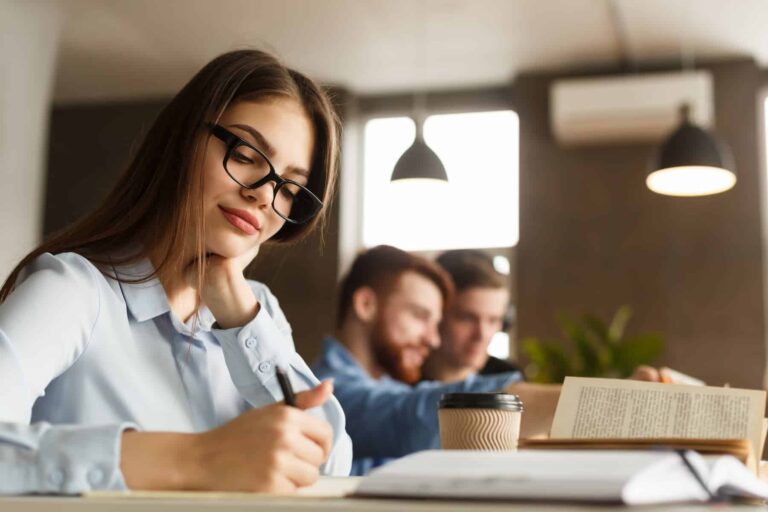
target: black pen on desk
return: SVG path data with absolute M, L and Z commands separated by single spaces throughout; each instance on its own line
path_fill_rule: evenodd
M 295 407 L 296 405 L 293 389 L 288 376 L 282 368 L 276 365 L 275 368 L 276 377 L 277 379 L 284 397 L 284 401 L 286 405 Z

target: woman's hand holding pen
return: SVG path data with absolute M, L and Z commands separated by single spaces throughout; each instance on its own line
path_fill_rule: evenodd
M 319 468 L 327 459 L 331 451 L 333 430 L 327 422 L 304 411 L 323 404 L 332 395 L 332 383 L 325 381 L 313 389 L 295 394 L 296 408 L 279 403 L 249 411 L 222 426 L 201 434 L 178 434 L 127 432 L 123 435 L 122 458 L 121 468 L 130 489 L 198 489 L 278 493 L 289 493 L 315 482 L 319 476 Z M 153 447 L 166 453 L 151 452 Z M 172 461 L 172 467 L 167 467 L 168 460 Z M 159 436 L 171 436 L 163 440 Z
M 206 257 L 206 271 L 201 293 L 202 302 L 210 309 L 220 328 L 226 329 L 245 325 L 256 316 L 259 310 L 259 304 L 243 273 L 248 264 L 255 258 L 258 252 L 259 245 L 248 252 L 236 258 L 226 258 L 213 254 Z M 189 275 L 190 280 L 195 279 L 194 268 Z
M 276 404 L 247 412 L 236 419 L 203 435 L 202 439 L 204 455 L 200 458 L 205 468 L 204 486 L 213 485 L 219 489 L 270 492 L 291 492 L 298 488 L 314 483 L 319 477 L 319 466 L 329 457 L 333 433 L 329 423 L 304 411 L 322 404 L 331 396 L 332 388 L 331 383 L 324 383 L 313 389 L 296 395 L 296 407 L 288 407 L 283 404 Z

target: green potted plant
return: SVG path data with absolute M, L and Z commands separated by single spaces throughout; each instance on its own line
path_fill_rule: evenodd
M 575 318 L 565 315 L 560 315 L 559 322 L 566 341 L 539 340 L 533 336 L 522 340 L 521 349 L 530 362 L 525 371 L 528 381 L 540 383 L 562 383 L 566 376 L 621 378 L 629 377 L 638 365 L 652 365 L 664 350 L 664 341 L 660 335 L 649 333 L 632 336 L 625 336 L 626 326 L 632 315 L 630 306 L 621 306 L 608 324 L 594 315 L 585 314 Z

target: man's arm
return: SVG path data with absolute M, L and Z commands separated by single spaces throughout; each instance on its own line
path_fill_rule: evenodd
M 423 382 L 414 387 L 393 381 L 363 382 L 356 380 L 349 381 L 340 376 L 335 379 L 335 395 L 341 403 L 346 415 L 348 432 L 352 439 L 356 458 L 365 457 L 386 458 L 403 456 L 416 451 L 439 447 L 439 433 L 437 407 L 441 396 L 446 393 L 457 392 L 489 392 L 504 389 L 509 383 L 520 379 L 519 372 L 489 376 L 473 376 L 466 380 L 448 384 L 437 382 Z

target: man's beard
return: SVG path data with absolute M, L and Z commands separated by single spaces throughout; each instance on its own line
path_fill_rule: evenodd
M 421 380 L 422 372 L 421 365 L 415 366 L 408 363 L 404 360 L 403 354 L 406 349 L 410 350 L 412 347 L 399 345 L 388 336 L 381 322 L 377 321 L 371 333 L 371 341 L 376 361 L 393 378 L 413 386 Z

